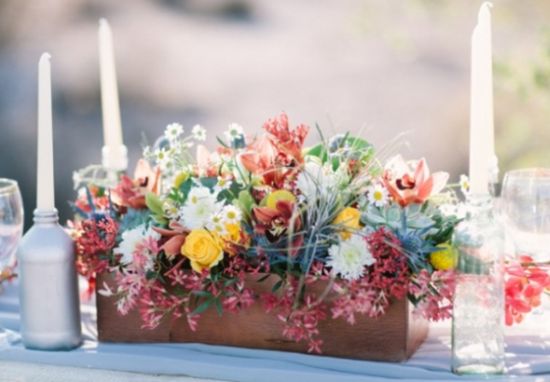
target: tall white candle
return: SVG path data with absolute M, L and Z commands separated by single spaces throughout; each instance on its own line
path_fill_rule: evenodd
M 123 145 L 119 102 L 114 54 L 113 41 L 111 29 L 106 19 L 101 18 L 99 22 L 99 50 L 100 72 L 101 95 L 104 138 L 104 145 L 108 147 L 117 147 Z
M 51 210 L 55 208 L 54 197 L 54 181 L 53 158 L 52 116 L 51 85 L 51 74 L 50 53 L 43 53 L 39 60 L 38 71 L 38 141 L 37 164 L 37 210 Z
M 471 97 L 470 120 L 470 185 L 472 194 L 487 194 L 490 179 L 489 174 L 489 169 L 495 155 L 494 144 L 493 99 L 492 70 L 491 14 L 490 13 L 491 3 L 486 2 L 481 5 L 478 16 L 478 22 L 472 34 L 471 71 Z

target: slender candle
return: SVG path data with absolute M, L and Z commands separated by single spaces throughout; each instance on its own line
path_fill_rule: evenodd
M 494 144 L 493 101 L 492 74 L 491 16 L 490 11 L 491 3 L 486 2 L 481 5 L 478 16 L 478 23 L 472 34 L 471 71 L 471 98 L 470 121 L 470 173 L 471 193 L 476 194 L 488 194 L 489 176 L 490 165 L 495 157 Z
M 115 147 L 123 144 L 122 137 L 121 123 L 115 64 L 113 42 L 111 29 L 106 19 L 101 18 L 99 22 L 99 47 L 100 69 L 101 96 L 104 134 L 104 142 L 105 146 Z
M 113 180 L 116 180 L 116 173 L 120 171 L 125 171 L 128 165 L 127 150 L 123 143 L 118 92 L 116 74 L 113 43 L 112 33 L 108 22 L 104 19 L 100 19 L 99 24 L 99 42 L 100 74 L 101 92 L 103 123 L 104 137 L 104 145 L 102 151 L 102 166 L 109 170 Z
M 53 158 L 52 116 L 51 85 L 51 74 L 50 53 L 43 53 L 39 60 L 38 75 L 38 142 L 37 165 L 37 209 L 45 211 L 55 209 L 54 196 L 54 181 Z

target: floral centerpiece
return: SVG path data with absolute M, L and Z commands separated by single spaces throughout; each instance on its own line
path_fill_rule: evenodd
M 326 138 L 319 129 L 320 143 L 309 148 L 304 145 L 309 129 L 306 125 L 291 126 L 286 115 L 282 114 L 263 125 L 263 133 L 255 137 L 245 135 L 241 126 L 233 123 L 212 153 L 199 143 L 207 138 L 205 129 L 196 125 L 188 136 L 180 124 L 171 124 L 153 147 L 145 147 L 133 177 L 123 175 L 114 187 L 101 186 L 100 182 L 88 182 L 81 188 L 74 207 L 79 216 L 72 225 L 78 255 L 77 268 L 93 285 L 96 275 L 103 272 L 112 272 L 117 285 L 97 285 L 100 294 L 114 299 L 121 315 L 137 308 L 145 328 L 154 328 L 166 317 L 184 317 L 192 331 L 200 328 L 200 316 L 208 309 L 233 312 L 246 309 L 256 302 L 282 322 L 284 338 L 295 341 L 306 341 L 311 352 L 321 352 L 318 325 L 321 321 L 343 319 L 352 326 L 359 315 L 381 318 L 394 301 L 407 299 L 415 306 L 415 313 L 434 321 L 450 317 L 456 255 L 449 242 L 459 217 L 453 205 L 457 199 L 446 185 L 449 176 L 443 172 L 431 173 L 425 160 L 405 161 L 400 155 L 384 160 L 369 142 L 346 133 Z M 259 295 L 247 285 L 246 279 L 252 276 L 258 283 L 271 279 L 270 290 Z

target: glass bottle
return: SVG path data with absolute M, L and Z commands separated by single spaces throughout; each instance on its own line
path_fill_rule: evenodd
M 454 299 L 452 333 L 452 371 L 457 374 L 500 374 L 504 372 L 504 268 L 503 264 L 504 238 L 502 227 L 494 216 L 492 198 L 488 195 L 472 195 L 467 199 L 468 217 L 457 226 L 454 234 L 453 241 L 458 250 L 457 281 Z

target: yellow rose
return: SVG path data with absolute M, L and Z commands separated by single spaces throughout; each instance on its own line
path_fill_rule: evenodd
M 197 272 L 202 272 L 202 270 L 207 268 L 209 269 L 217 265 L 223 258 L 223 252 L 222 247 L 217 236 L 212 234 L 204 229 L 195 229 L 190 232 L 186 239 L 184 244 L 181 249 L 181 254 L 190 259 L 192 268 Z
M 360 218 L 361 214 L 359 210 L 355 208 L 350 207 L 346 207 L 337 215 L 333 222 L 334 225 L 338 225 L 344 231 L 340 233 L 341 238 L 345 240 L 349 239 L 354 231 L 360 229 Z
M 457 261 L 457 254 L 455 248 L 450 244 L 448 243 L 438 244 L 437 248 L 440 250 L 431 253 L 430 258 L 430 262 L 436 270 L 449 270 L 455 268 Z

